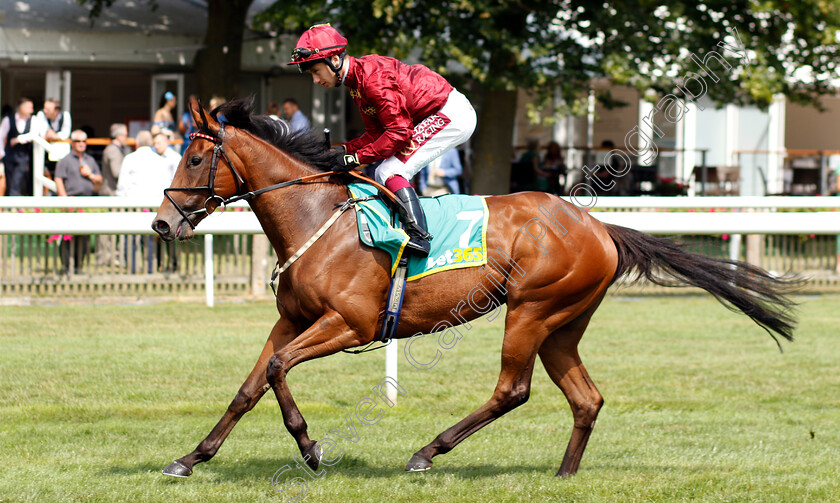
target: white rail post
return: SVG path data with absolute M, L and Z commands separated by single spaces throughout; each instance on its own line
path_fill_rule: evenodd
M 252 238 L 251 261 L 251 294 L 254 296 L 261 296 L 266 294 L 266 278 L 270 273 L 268 266 L 268 261 L 270 244 L 268 238 L 263 234 L 254 234 Z
M 740 260 L 741 245 L 742 235 L 740 234 L 730 234 L 729 251 L 729 259 L 735 261 Z
M 33 162 L 32 168 L 33 186 L 33 192 L 34 196 L 39 197 L 43 196 L 44 185 L 42 181 L 44 174 L 44 164 L 45 150 L 41 144 L 33 141 L 33 152 L 32 156 Z
M 206 303 L 208 307 L 214 307 L 214 270 L 213 247 L 213 234 L 206 234 L 204 238 L 205 270 L 205 281 Z
M 386 378 L 391 378 L 394 382 L 398 382 L 397 378 L 398 362 L 398 342 L 396 339 L 392 339 L 388 344 L 386 348 L 386 365 L 385 374 Z M 389 386 L 386 383 L 387 398 L 396 405 L 398 392 L 396 386 Z

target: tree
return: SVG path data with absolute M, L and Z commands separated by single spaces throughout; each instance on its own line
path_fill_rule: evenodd
M 238 95 L 238 75 L 241 69 L 242 47 L 246 25 L 246 17 L 253 0 L 207 0 L 208 10 L 207 25 L 202 48 L 197 52 L 194 62 L 199 94 L 206 104 L 213 95 L 221 95 L 229 99 Z M 115 0 L 76 0 L 82 5 L 89 5 L 92 23 L 100 15 L 103 9 L 111 6 Z M 159 0 L 147 0 L 151 10 L 157 9 Z
M 635 86 L 644 95 L 656 96 L 676 92 L 687 72 L 699 70 L 691 54 L 702 60 L 723 41 L 744 51 L 745 58 L 729 58 L 730 69 L 705 94 L 720 103 L 756 104 L 765 108 L 779 92 L 800 103 L 817 104 L 820 96 L 834 91 L 829 81 L 838 73 L 838 3 L 815 0 L 788 2 L 784 0 L 734 0 L 680 1 L 623 0 L 599 3 L 576 0 L 318 0 L 306 3 L 276 2 L 259 20 L 273 23 L 279 31 L 298 34 L 316 21 L 329 20 L 349 37 L 351 54 L 370 52 L 404 57 L 411 53 L 425 64 L 455 80 L 464 77 L 448 70 L 455 61 L 480 85 L 478 101 L 480 108 L 473 187 L 479 193 L 505 193 L 508 189 L 512 132 L 517 89 L 526 89 L 548 100 L 557 91 L 565 104 L 564 111 L 576 110 L 589 94 L 594 79 L 605 78 L 611 83 Z M 610 104 L 609 94 L 599 94 L 601 100 Z
M 620 0 L 603 3 L 572 0 L 315 0 L 307 2 L 274 2 L 256 21 L 275 25 L 276 32 L 296 36 L 315 22 L 330 21 L 349 37 L 351 54 L 378 53 L 404 58 L 410 54 L 459 85 L 470 79 L 479 86 L 472 99 L 480 105 L 473 187 L 478 193 L 505 193 L 508 189 L 512 133 L 518 88 L 527 90 L 547 100 L 558 93 L 565 104 L 563 112 L 585 109 L 579 105 L 587 99 L 595 79 L 633 86 L 650 98 L 687 89 L 681 77 L 699 69 L 694 57 L 702 61 L 723 42 L 742 51 L 745 58 L 729 58 L 730 67 L 704 94 L 721 103 L 768 105 L 779 92 L 795 102 L 818 105 L 821 96 L 835 91 L 831 83 L 839 64 L 840 2 L 821 0 L 724 0 L 688 1 Z M 246 13 L 253 0 L 208 0 L 208 27 L 204 46 L 195 63 L 203 97 L 217 92 L 235 97 Z M 115 0 L 76 0 L 92 7 L 92 17 Z M 607 92 L 598 94 L 603 103 L 613 103 Z M 451 72 L 453 61 L 461 68 Z M 153 7 L 159 0 L 147 0 Z
M 246 17 L 253 0 L 208 0 L 208 16 L 203 48 L 196 55 L 194 64 L 198 80 L 199 96 L 208 99 L 214 95 L 221 95 L 229 99 L 238 96 L 238 75 L 241 69 L 242 49 Z

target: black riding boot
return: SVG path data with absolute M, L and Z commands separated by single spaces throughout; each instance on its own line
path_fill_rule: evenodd
M 429 256 L 431 235 L 427 231 L 427 225 L 425 215 L 421 206 L 417 195 L 412 187 L 405 187 L 396 191 L 395 194 L 400 202 L 400 212 L 402 216 L 406 231 L 410 238 L 406 246 L 413 254 L 423 257 Z

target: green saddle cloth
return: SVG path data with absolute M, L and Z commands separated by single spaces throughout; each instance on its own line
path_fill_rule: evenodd
M 445 195 L 433 198 L 421 197 L 420 201 L 426 216 L 429 233 L 433 235 L 430 253 L 426 259 L 409 254 L 407 280 L 412 281 L 439 272 L 451 269 L 482 266 L 487 263 L 486 242 L 486 232 L 489 213 L 483 196 Z M 365 244 L 388 252 L 392 259 L 391 275 L 395 271 L 409 238 L 405 231 L 391 224 L 398 220 L 379 198 L 356 203 L 357 224 L 361 241 Z M 351 196 L 355 198 L 362 198 L 378 195 L 378 190 L 372 185 L 364 183 L 355 183 L 348 186 Z

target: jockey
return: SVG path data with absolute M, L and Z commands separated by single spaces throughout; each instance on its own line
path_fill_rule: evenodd
M 365 134 L 338 147 L 343 153 L 334 169 L 338 171 L 350 171 L 362 164 L 383 161 L 375 170 L 376 179 L 394 193 L 402 204 L 400 210 L 410 240 L 406 247 L 419 256 L 428 256 L 430 247 L 425 216 L 415 191 L 408 182 L 417 172 L 447 151 L 467 141 L 476 127 L 476 114 L 468 99 L 438 74 L 423 65 L 406 65 L 393 58 L 370 54 L 357 58 L 346 56 L 347 39 L 328 24 L 318 24 L 305 31 L 297 43 L 290 64 L 297 64 L 300 71 L 311 73 L 314 83 L 330 88 L 346 85 L 360 110 L 365 126 Z

